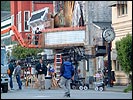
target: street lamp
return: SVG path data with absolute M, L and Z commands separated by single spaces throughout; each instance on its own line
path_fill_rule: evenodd
M 111 62 L 111 42 L 114 40 L 115 36 L 115 31 L 114 33 L 113 29 L 107 28 L 109 29 L 104 30 L 102 36 L 104 40 L 108 43 L 108 78 L 109 82 L 108 80 L 108 84 L 111 88 L 111 69 L 112 71 Z

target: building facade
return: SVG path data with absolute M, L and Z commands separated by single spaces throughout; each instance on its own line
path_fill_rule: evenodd
M 48 7 L 49 7 L 51 12 L 53 11 L 53 4 L 50 0 L 50 2 L 46 1 L 48 2 L 44 1 L 10 1 L 11 9 L 11 13 L 12 25 L 15 25 L 22 36 L 24 38 L 26 38 L 26 34 L 24 33 L 31 33 L 31 29 L 29 25 L 28 26 L 27 22 L 30 17 L 32 12 L 35 11 L 36 11 L 43 8 Z
M 113 4 L 111 5 L 112 9 L 112 26 L 114 29 L 116 35 L 115 39 L 112 43 L 112 49 L 114 52 L 112 55 L 112 56 L 116 55 L 114 54 L 115 53 L 117 54 L 115 43 L 117 41 L 124 37 L 128 34 L 132 34 L 132 1 L 116 1 L 111 3 Z M 123 84 L 128 84 L 128 77 L 121 69 L 121 67 L 117 59 L 117 55 L 115 58 L 115 59 L 112 60 L 112 67 L 114 71 L 115 69 L 116 83 Z
M 13 33 L 11 30 L 10 32 L 8 32 L 5 34 L 1 34 L 1 44 L 2 44 L 6 45 L 6 49 L 9 54 L 10 57 L 11 55 L 11 50 L 14 44 L 15 46 L 16 42 L 14 41 L 12 41 L 12 37 Z M 8 11 L 1 11 L 1 30 L 3 30 L 10 27 L 12 23 L 10 22 L 12 22 L 11 19 L 10 12 Z
M 86 37 L 85 41 L 86 53 L 90 55 L 95 55 L 95 48 L 96 44 L 98 46 L 102 46 L 103 44 L 102 31 L 103 33 L 104 29 L 112 27 L 111 26 L 111 21 L 112 17 L 110 16 L 112 16 L 111 7 L 109 7 L 109 2 L 107 1 L 86 1 L 86 10 L 85 8 L 86 12 L 86 34 L 85 38 Z M 89 64 L 87 65 L 89 68 L 89 72 L 86 73 L 88 77 L 89 76 L 94 76 L 96 72 L 97 72 L 99 68 L 102 70 L 103 70 L 104 66 L 104 56 L 100 56 L 98 57 L 97 57 L 93 59 L 89 59 Z

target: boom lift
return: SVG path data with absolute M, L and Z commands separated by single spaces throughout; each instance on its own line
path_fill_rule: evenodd
M 41 45 L 43 42 L 41 42 L 42 38 L 39 38 L 39 40 L 37 40 L 38 41 L 38 45 L 35 45 L 34 42 L 35 42 L 34 38 L 36 35 L 39 35 L 39 37 L 42 37 L 42 34 L 30 34 L 30 38 L 29 38 L 29 41 L 28 38 L 27 39 L 23 39 L 21 35 L 18 31 L 16 27 L 16 26 L 13 25 L 6 29 L 5 29 L 1 31 L 1 34 L 4 34 L 12 30 L 16 38 L 17 38 L 17 40 L 20 44 L 22 47 L 27 47 L 27 48 L 42 48 L 43 46 Z M 30 42 L 29 42 L 30 41 Z

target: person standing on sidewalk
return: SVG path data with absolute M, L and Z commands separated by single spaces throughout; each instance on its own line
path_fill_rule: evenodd
M 65 96 L 66 97 L 70 97 L 70 84 L 72 77 L 73 79 L 74 73 L 74 68 L 71 62 L 70 62 L 68 57 L 65 57 L 65 61 L 63 63 L 61 67 L 61 72 L 60 70 L 61 74 L 60 76 L 61 76 L 60 86 L 64 89 L 65 93 L 64 97 Z
M 21 76 L 21 70 L 20 61 L 17 61 L 16 64 L 16 66 L 14 70 L 15 71 L 14 74 L 16 78 L 20 91 L 22 89 L 22 85 Z
M 15 90 L 13 88 L 13 84 L 12 77 L 14 69 L 13 60 L 9 60 L 9 64 L 8 67 L 10 71 L 9 75 L 10 81 L 10 86 L 11 90 Z
M 38 65 L 37 63 L 36 68 L 38 76 L 39 86 L 39 90 L 43 90 L 45 85 L 45 77 L 47 74 L 47 68 L 45 64 L 43 63 L 42 59 L 40 59 Z

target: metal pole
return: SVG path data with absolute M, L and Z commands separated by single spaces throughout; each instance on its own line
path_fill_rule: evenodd
M 111 62 L 111 43 L 112 42 L 108 43 L 108 86 L 112 87 L 111 86 L 111 69 L 112 71 Z

